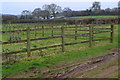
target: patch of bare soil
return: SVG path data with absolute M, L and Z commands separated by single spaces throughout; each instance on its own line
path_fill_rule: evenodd
M 89 70 L 91 70 L 98 67 L 98 66 L 106 64 L 112 61 L 113 60 L 117 59 L 118 55 L 118 50 L 109 54 L 97 57 L 98 58 L 90 59 L 92 60 L 83 64 L 78 65 L 73 67 L 68 70 L 60 72 L 53 76 L 53 78 L 70 78 L 71 76 L 79 74 Z
M 103 72 L 99 74 L 98 74 L 95 76 L 93 77 L 98 78 L 107 78 L 111 76 L 112 74 L 117 73 L 118 75 L 118 65 L 114 65 L 116 66 L 109 67 L 108 69 L 103 70 Z M 118 77 L 118 76 L 117 75 L 117 77 Z
M 118 50 L 120 51 L 120 49 L 119 49 L 115 49 L 111 51 L 110 49 L 111 52 L 105 55 L 100 56 L 95 58 L 89 59 L 89 61 L 81 64 L 81 63 L 74 64 L 68 65 L 67 62 L 64 66 L 62 63 L 62 67 L 56 66 L 58 67 L 54 66 L 52 67 L 57 68 L 55 69 L 59 71 L 53 72 L 49 72 L 46 70 L 38 70 L 34 68 L 30 68 L 29 70 L 25 71 L 21 74 L 8 76 L 8 78 L 35 78 L 37 76 L 42 75 L 42 77 L 57 78 L 69 78 L 78 74 L 91 70 L 98 67 L 99 66 L 110 63 L 112 61 L 116 59 L 117 59 L 118 55 Z M 66 70 L 62 68 L 66 68 L 67 66 L 67 69 Z M 108 74 L 106 74 L 104 75 L 103 73 L 103 77 L 104 76 Z M 100 75 L 101 77 L 102 75 L 102 74 Z M 111 71 L 110 73 L 112 73 Z

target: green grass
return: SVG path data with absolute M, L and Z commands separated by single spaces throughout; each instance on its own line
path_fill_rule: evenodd
M 31 47 L 32 49 L 35 48 L 43 47 L 52 45 L 61 44 L 61 38 L 57 39 L 53 39 L 45 40 L 32 41 L 31 43 Z M 4 52 L 10 51 L 9 52 L 21 50 L 25 49 L 26 45 L 26 43 L 15 43 L 13 44 L 9 44 L 3 45 Z M 42 31 L 31 31 L 30 34 L 31 32 L 30 37 L 32 39 L 46 37 L 51 37 L 51 30 L 45 30 L 44 32 L 44 36 L 41 35 L 43 34 L 38 34 L 35 36 L 36 33 L 42 33 Z M 26 40 L 26 32 L 20 32 L 18 33 L 4 33 L 3 36 L 2 41 L 4 42 L 8 42 L 8 40 L 11 34 L 12 35 L 18 34 L 21 35 L 22 40 Z M 74 37 L 69 37 L 65 38 L 65 41 L 68 42 L 77 42 L 78 41 L 88 39 L 86 38 L 82 38 L 75 40 L 74 41 Z M 20 27 L 16 27 L 16 31 L 17 30 L 26 29 L 23 27 L 26 27 L 27 24 L 26 24 L 23 25 L 24 24 L 19 24 L 15 25 L 17 24 L 13 24 L 11 25 L 21 26 L 22 25 L 22 27 L 20 28 L 22 29 L 18 28 Z M 9 30 L 15 30 L 13 27 L 6 25 L 9 27 L 3 27 L 3 30 L 6 30 L 4 31 Z M 59 34 L 57 35 L 53 35 L 56 36 L 61 36 L 61 31 L 56 30 L 55 29 L 54 34 Z M 66 31 L 65 34 L 74 34 L 74 31 Z M 33 23 L 32 25 L 30 24 L 27 25 L 31 25 L 32 27 L 30 28 L 35 28 Z M 35 24 L 37 25 L 37 28 L 39 28 L 39 24 Z M 53 26 L 56 27 L 61 27 L 59 26 Z M 52 27 L 50 26 L 45 26 L 48 27 Z M 80 33 L 84 33 L 82 32 L 77 32 Z M 70 24 L 69 26 L 71 26 Z M 73 28 L 72 30 L 74 30 Z M 37 47 L 34 47 L 35 46 Z
M 14 74 L 18 74 L 16 73 L 21 72 L 27 70 L 31 67 L 34 67 L 38 69 L 42 69 L 44 67 L 48 66 L 55 65 L 63 61 L 71 61 L 78 58 L 86 57 L 86 53 L 87 55 L 91 55 L 103 53 L 108 50 L 113 48 L 118 47 L 115 45 L 117 45 L 115 42 L 114 44 L 110 44 L 108 45 L 95 47 L 89 48 L 86 50 L 81 52 L 81 50 L 73 51 L 69 52 L 65 52 L 65 53 L 60 55 L 48 56 L 42 57 L 35 59 L 27 59 L 18 63 L 16 63 L 12 65 L 7 65 L 6 64 L 7 68 L 3 67 L 3 77 L 9 75 Z
M 101 54 L 107 51 L 108 50 L 113 49 L 111 48 L 116 48 L 118 43 L 118 26 L 115 31 L 115 33 L 114 40 L 115 40 L 113 44 L 111 43 L 107 44 L 103 44 L 107 42 L 106 41 L 98 42 L 98 44 L 97 42 L 98 46 L 88 47 L 88 43 L 75 45 L 69 46 L 64 47 L 66 48 L 66 51 L 64 52 L 62 52 L 60 48 L 56 48 L 44 50 L 44 52 L 49 53 L 47 54 L 51 54 L 53 53 L 57 55 L 52 55 L 41 57 L 37 57 L 32 59 L 30 58 L 23 59 L 23 60 L 14 64 L 3 64 L 2 73 L 3 71 L 3 77 L 10 75 L 17 74 L 21 72 L 22 74 L 22 71 L 28 70 L 30 67 L 34 67 L 38 69 L 41 69 L 41 71 L 44 67 L 49 66 L 56 65 L 62 62 L 67 62 L 75 60 L 81 58 L 87 58 L 88 54 L 89 55 Z M 41 43 L 43 47 L 44 44 L 49 44 L 48 40 L 47 42 L 41 42 L 40 45 Z M 34 42 L 37 43 L 38 45 L 39 41 L 38 43 L 36 42 Z M 58 41 L 59 40 L 55 41 L 58 42 Z M 70 40 L 69 38 L 68 41 Z M 54 50 L 57 49 L 56 51 Z M 61 53 L 59 54 L 56 53 Z M 51 41 L 50 39 L 49 41 Z M 33 42 L 32 44 L 34 44 Z M 79 42 L 79 39 L 78 40 Z M 19 48 L 19 45 L 18 46 Z
M 69 17 L 72 18 L 108 18 L 119 17 L 117 16 L 78 16 L 74 17 Z
M 52 39 L 46 40 L 32 41 L 31 44 L 32 44 L 31 48 L 36 48 L 33 46 L 40 47 L 47 46 L 56 44 L 60 44 L 61 43 L 61 39 L 60 38 L 58 39 Z M 8 51 L 15 51 L 24 49 L 26 47 L 26 43 L 18 43 L 16 44 L 12 44 L 4 45 L 3 48 L 5 52 L 7 48 L 8 49 L 10 50 Z M 69 43 L 72 42 L 78 42 L 84 40 L 88 40 L 88 38 L 86 37 L 78 37 L 76 41 L 74 38 L 75 37 L 67 37 L 66 39 L 65 37 L 65 42 Z M 43 33 L 40 31 L 31 31 L 30 39 L 31 38 L 32 39 L 39 38 L 43 37 L 42 34 L 38 34 L 35 36 L 36 33 Z M 10 36 L 10 35 L 17 34 L 19 34 L 17 33 L 4 33 L 3 36 L 2 40 L 3 42 L 7 42 Z M 47 30 L 44 32 L 45 34 L 44 38 L 45 37 L 51 37 L 51 30 Z M 22 40 L 26 40 L 26 34 L 25 31 L 23 35 L 23 32 L 21 32 L 19 33 L 21 36 Z M 54 30 L 54 34 L 60 34 L 58 35 L 53 35 L 56 36 L 61 36 L 61 31 L 56 30 L 55 32 Z M 65 31 L 65 34 L 75 34 L 75 32 L 73 31 Z M 78 31 L 78 34 L 83 33 L 88 33 L 88 31 L 84 32 L 86 31 Z M 102 37 L 110 36 L 108 35 L 110 34 L 104 34 L 104 36 L 102 34 Z M 82 28 L 80 29 L 87 30 L 88 30 L 88 28 Z M 96 35 L 94 36 L 101 36 L 101 34 L 99 35 L 100 34 Z M 68 29 L 71 30 L 75 30 L 73 29 Z M 21 25 L 20 23 L 18 26 Z M 20 29 L 18 28 L 17 28 L 18 30 Z M 29 25 L 31 25 L 30 23 Z M 55 27 L 57 27 L 56 25 Z M 23 26 L 24 28 L 24 25 Z M 34 29 L 34 26 L 33 27 Z M 17 47 L 14 47 L 15 46 Z

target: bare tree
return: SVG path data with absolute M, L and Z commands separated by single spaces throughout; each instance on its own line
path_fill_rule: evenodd
M 67 7 L 63 9 L 63 15 L 67 17 L 71 16 L 72 12 L 72 10 L 68 7 Z
M 43 19 L 47 19 L 45 18 L 49 19 L 50 15 L 48 11 L 46 10 L 41 10 L 40 15 Z
M 30 15 L 31 17 L 31 12 L 27 10 L 23 10 L 22 13 L 22 17 L 23 15 L 24 19 L 29 19 Z
M 101 7 L 100 2 L 95 2 L 97 1 L 93 2 L 92 7 L 90 9 L 93 11 L 101 10 Z
M 54 16 L 52 17 L 56 17 L 56 13 L 60 13 L 62 11 L 61 7 L 57 5 L 52 3 L 53 4 L 47 5 L 45 3 L 45 6 L 44 4 L 42 8 L 47 11 L 52 15 Z
M 34 11 L 32 13 L 35 18 L 36 16 L 38 20 L 40 18 L 41 8 L 38 8 L 34 9 Z
M 65 11 L 71 11 L 73 10 L 68 7 L 66 7 L 62 10 Z

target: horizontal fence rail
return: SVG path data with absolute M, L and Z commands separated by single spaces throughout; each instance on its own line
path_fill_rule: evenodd
M 31 39 L 31 41 L 42 40 L 52 39 L 56 38 L 60 38 L 62 36 L 58 36 L 54 37 L 49 37 L 41 38 Z M 28 41 L 26 40 L 22 40 L 20 41 L 7 42 L 2 42 L 2 44 L 7 44 L 16 43 L 20 43 Z
M 58 44 L 60 45 L 55 45 L 43 47 L 39 48 L 31 49 L 31 51 L 33 51 L 38 50 L 51 48 L 58 47 L 62 46 L 62 44 Z M 83 43 L 88 43 L 90 41 L 82 41 L 80 42 L 69 43 L 65 43 L 66 47 L 68 45 L 73 45 Z M 27 50 L 19 50 L 21 51 L 10 52 L 6 53 L 2 53 L 5 54 L 14 54 L 23 52 L 27 52 Z M 103 39 L 98 39 L 92 41 L 98 41 L 112 39 L 110 38 L 101 38 Z
M 114 31 L 114 25 L 110 25 L 109 24 L 110 28 L 106 28 L 102 27 L 103 28 L 98 28 L 98 26 L 107 26 L 105 25 L 83 25 L 81 26 L 77 25 L 70 27 L 63 27 L 66 25 L 60 25 L 62 26 L 58 28 L 54 28 L 54 26 L 50 27 L 51 28 L 46 28 L 43 26 L 39 28 L 33 29 L 32 29 L 29 27 L 25 28 L 27 29 L 21 30 L 15 30 L 5 31 L 1 31 L 3 34 L 8 33 L 13 33 L 18 32 L 16 33 L 24 32 L 26 36 L 26 39 L 24 40 L 15 41 L 1 42 L 2 45 L 4 45 L 16 43 L 26 43 L 27 45 L 25 50 L 16 51 L 8 52 L 3 52 L 3 54 L 9 54 L 7 55 L 20 53 L 27 52 L 29 58 L 31 55 L 31 51 L 35 51 L 38 50 L 51 48 L 58 47 L 62 47 L 62 51 L 65 51 L 65 46 L 70 45 L 72 45 L 84 43 L 89 43 L 89 45 L 91 48 L 94 41 L 108 40 L 112 41 L 110 42 L 113 43 Z M 61 44 L 48 46 L 44 47 L 37 48 L 31 49 L 31 42 L 33 41 L 42 40 L 55 39 L 56 39 L 59 38 L 61 39 Z M 78 37 L 85 37 L 89 38 L 89 40 L 77 42 L 71 43 L 67 43 L 65 42 L 65 38 L 67 38 L 68 37 L 75 37 L 75 41 L 76 39 L 77 41 Z M 35 34 L 30 32 L 32 32 L 33 31 L 43 31 L 40 33 L 35 33 L 36 34 L 42 34 L 42 37 L 41 38 L 37 38 L 31 39 L 30 36 L 31 38 L 31 34 Z M 97 37 L 93 35 L 100 34 L 102 33 L 110 33 L 110 36 L 106 37 Z M 46 30 L 50 30 L 51 32 L 51 34 L 48 34 L 52 36 L 50 37 L 43 37 L 45 36 L 45 32 L 44 31 Z M 72 34 L 66 34 L 65 31 L 67 32 L 68 31 L 72 31 Z M 60 31 L 60 34 L 55 34 L 54 31 Z M 85 33 L 79 33 L 77 32 L 81 32 L 82 31 Z M 95 38 L 101 38 L 99 39 L 93 39 Z M 73 30 L 68 30 L 70 29 L 75 29 Z M 59 36 L 54 36 L 57 35 Z M 87 29 L 84 29 L 85 28 Z

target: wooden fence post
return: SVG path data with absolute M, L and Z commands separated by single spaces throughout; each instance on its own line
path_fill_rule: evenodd
M 53 29 L 53 25 L 52 28 L 52 34 L 51 32 L 52 36 L 53 37 L 54 30 Z
M 64 52 L 65 51 L 65 47 L 64 36 L 64 27 L 62 25 L 61 30 L 61 34 L 62 42 L 61 40 L 62 44 L 62 51 Z
M 27 54 L 29 58 L 31 56 L 30 45 L 30 27 L 27 27 Z
M 93 29 L 91 25 L 89 27 L 89 47 L 92 47 L 92 43 L 93 39 L 92 41 L 93 37 Z
M 37 35 L 37 25 L 36 27 L 35 25 L 34 30 L 35 38 Z
M 94 29 L 95 25 L 92 25 L 92 26 L 92 42 L 94 38 L 94 34 L 93 33 L 94 33 Z
M 44 26 L 42 26 L 42 35 L 44 38 Z
M 74 26 L 76 26 L 75 29 L 75 40 L 77 40 L 77 35 L 76 37 L 77 33 L 77 24 Z
M 113 43 L 114 39 L 114 25 L 112 23 L 111 28 L 111 36 L 110 34 L 111 39 L 110 42 Z

